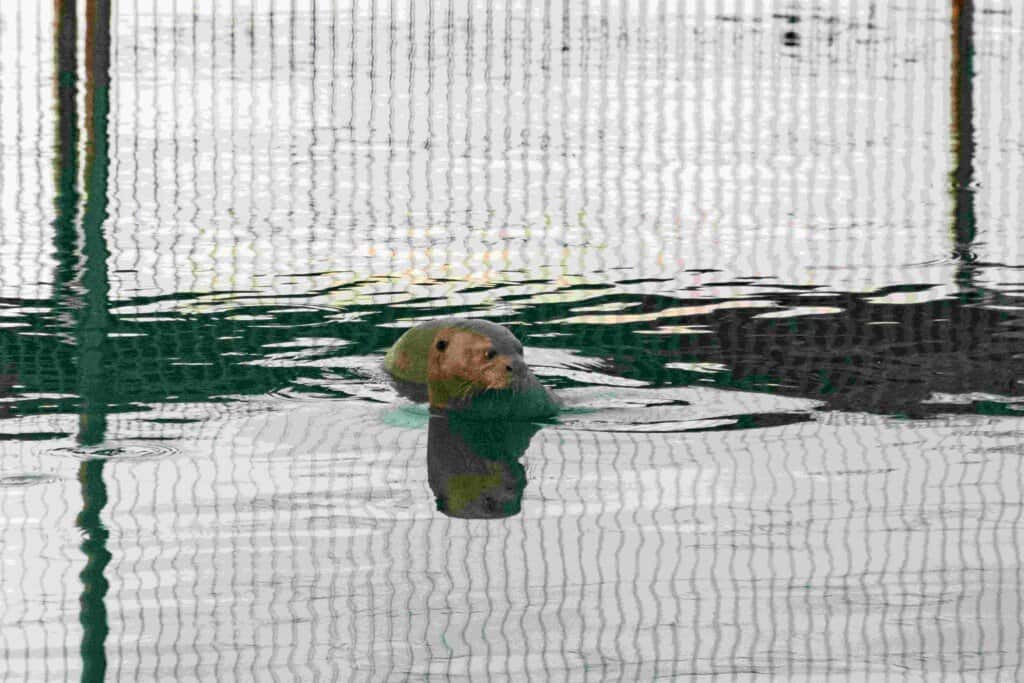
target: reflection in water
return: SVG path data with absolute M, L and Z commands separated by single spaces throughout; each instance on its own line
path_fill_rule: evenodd
M 954 238 L 954 258 L 961 260 L 956 275 L 957 284 L 968 289 L 972 284 L 975 267 L 971 263 L 976 259 L 971 248 L 976 236 L 974 172 L 974 162 L 976 139 L 974 127 L 973 76 L 973 17 L 974 11 L 973 0 L 954 0 L 952 20 L 952 130 L 955 167 L 951 175 L 954 204 L 953 234 Z
M 533 3 L 530 10 L 491 3 L 291 4 L 118 4 L 111 99 L 107 100 L 106 3 L 55 3 L 21 3 L 0 22 L 0 196 L 0 376 L 4 420 L 0 434 L 0 586 L 0 669 L 31 681 L 108 675 L 121 679 L 646 679 L 733 675 L 808 679 L 994 672 L 1021 679 L 1022 541 L 1020 434 L 1024 372 L 1019 236 L 1021 13 L 968 2 L 832 3 L 773 15 L 759 3 Z M 446 315 L 492 315 L 517 330 L 544 382 L 605 411 L 574 425 L 470 424 L 435 414 L 427 431 L 367 419 L 394 397 L 365 372 L 411 322 Z M 433 511 L 428 485 L 449 517 L 505 517 L 501 523 L 466 524 Z
M 86 74 L 86 159 L 84 172 L 85 204 L 81 219 L 81 235 L 74 228 L 77 171 L 76 128 L 76 3 L 72 0 L 59 0 L 56 16 L 58 141 L 54 163 L 58 180 L 56 247 L 59 263 L 55 307 L 74 320 L 75 359 L 77 367 L 77 395 L 80 401 L 78 442 L 85 447 L 103 443 L 107 429 L 107 407 L 108 371 L 105 365 L 109 322 L 109 277 L 107 271 L 108 251 L 103 231 L 107 216 L 109 157 L 107 128 L 110 104 L 110 4 L 108 0 L 88 0 L 86 10 L 87 23 L 85 40 Z M 83 585 L 80 601 L 82 681 L 103 681 L 107 667 L 105 641 L 109 631 L 105 599 L 109 586 L 103 572 L 112 558 L 105 545 L 109 534 L 100 518 L 107 501 L 102 460 L 81 463 L 78 474 L 82 495 L 82 510 L 76 521 L 85 537 L 80 547 L 88 561 L 79 575 Z
M 543 382 L 556 388 L 587 384 L 574 368 L 544 368 L 533 355 L 549 349 L 569 349 L 575 358 L 598 364 L 606 374 L 655 386 L 709 385 L 729 389 L 756 390 L 823 400 L 834 409 L 890 414 L 935 414 L 943 409 L 927 401 L 933 394 L 987 393 L 1013 398 L 1024 392 L 1024 360 L 1019 351 L 1024 328 L 1024 313 L 1014 297 L 979 288 L 968 299 L 933 296 L 933 286 L 892 286 L 866 293 L 842 293 L 812 286 L 776 285 L 751 280 L 744 283 L 752 292 L 741 299 L 595 292 L 583 300 L 520 306 L 519 312 L 531 325 L 516 331 L 527 345 L 527 358 L 540 373 Z M 128 411 L 144 404 L 172 401 L 229 401 L 241 394 L 273 393 L 287 388 L 296 394 L 349 396 L 333 379 L 365 381 L 365 372 L 348 367 L 345 358 L 379 357 L 403 331 L 392 327 L 393 321 L 409 318 L 409 309 L 369 303 L 347 307 L 350 320 L 338 321 L 335 310 L 270 304 L 206 311 L 217 295 L 136 300 L 118 304 L 124 310 L 158 303 L 169 307 L 157 321 L 114 311 L 105 345 L 110 358 L 131 358 L 105 379 L 112 411 Z M 43 333 L 30 336 L 0 328 L 0 354 L 16 360 L 24 397 L 11 406 L 12 415 L 78 412 L 77 384 L 71 381 L 75 359 L 55 328 L 46 302 L 38 302 L 38 310 L 21 313 L 16 320 Z M 575 309 L 613 304 L 642 312 L 605 315 L 579 314 Z M 424 319 L 460 311 L 437 303 Z M 971 406 L 949 407 L 959 413 Z
M 17 383 L 17 376 L 14 372 L 14 365 L 8 365 L 5 367 L 0 367 L 0 399 L 8 398 L 14 395 L 13 388 Z M 8 401 L 0 402 L 0 419 L 9 417 L 10 413 L 10 405 Z
M 57 267 L 54 277 L 54 291 L 58 297 L 66 296 L 71 283 L 77 275 L 77 250 L 78 234 L 75 225 L 79 196 L 77 186 L 78 172 L 77 59 L 77 4 L 75 0 L 57 0 L 55 10 L 55 58 L 57 74 L 54 80 L 56 104 L 56 143 L 54 147 L 55 186 L 53 226 Z
M 83 587 L 80 599 L 80 622 L 82 626 L 82 638 L 80 649 L 83 664 L 82 681 L 104 681 L 107 666 L 105 643 L 109 630 L 105 599 L 110 585 L 103 573 L 112 557 L 106 546 L 109 534 L 100 516 L 108 501 L 106 486 L 103 479 L 104 462 L 99 459 L 80 464 L 79 472 L 83 507 L 75 522 L 85 535 L 80 547 L 88 560 L 79 575 Z
M 93 445 L 103 441 L 106 430 L 106 395 L 108 384 L 106 361 L 106 344 L 110 325 L 109 298 L 110 285 L 107 264 L 109 254 L 103 230 L 107 214 L 109 159 L 108 122 L 110 95 L 110 0 L 89 0 L 87 4 L 86 63 L 86 113 L 87 137 L 85 173 L 85 207 L 83 212 L 81 249 L 83 258 L 80 284 L 81 292 L 80 310 L 76 314 L 76 345 L 78 352 L 79 395 L 82 401 L 79 441 L 84 445 Z
M 525 470 L 519 459 L 527 448 L 533 435 L 542 427 L 538 424 L 529 422 L 497 422 L 468 420 L 448 411 L 434 409 L 431 413 L 428 428 L 427 459 L 429 484 L 436 497 L 437 509 L 450 517 L 487 519 L 509 517 L 519 513 L 526 482 Z

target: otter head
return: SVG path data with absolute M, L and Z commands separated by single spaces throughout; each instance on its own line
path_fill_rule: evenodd
M 526 372 L 526 367 L 522 357 L 522 345 L 508 332 L 507 337 L 496 335 L 488 335 L 456 327 L 443 327 L 437 331 L 428 353 L 427 378 L 430 405 L 440 408 L 447 407 L 453 400 L 464 399 L 485 390 L 498 390 L 510 387 L 518 376 Z

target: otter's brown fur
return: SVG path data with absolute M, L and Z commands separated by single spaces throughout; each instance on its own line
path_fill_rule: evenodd
M 389 350 L 384 361 L 385 370 L 392 376 L 400 393 L 416 401 L 428 400 L 432 407 L 465 410 L 480 393 L 499 397 L 509 391 L 503 410 L 511 415 L 521 412 L 529 416 L 543 416 L 557 413 L 558 402 L 552 393 L 541 385 L 525 363 L 522 345 L 510 331 L 502 326 L 485 320 L 450 317 L 427 322 L 407 330 Z
M 486 389 L 503 389 L 509 387 L 514 359 L 508 355 L 498 353 L 489 337 L 467 330 L 456 328 L 440 328 L 428 352 L 427 388 L 443 386 L 446 382 L 469 381 L 475 390 Z M 444 407 L 447 398 L 443 391 L 431 390 L 430 395 L 430 404 L 436 407 Z

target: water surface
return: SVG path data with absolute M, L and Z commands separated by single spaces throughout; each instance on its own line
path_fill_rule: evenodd
M 931 2 L 788 4 L 713 2 L 684 10 L 653 1 L 628 10 L 599 3 L 477 3 L 233 5 L 211 9 L 60 1 L 56 5 L 14 4 L 0 24 L 0 679 L 347 680 L 629 680 L 726 676 L 736 680 L 1021 679 L 1024 336 L 1022 18 L 1009 3 L 980 2 L 955 15 Z M 380 373 L 382 354 L 410 324 L 448 314 L 488 317 L 516 331 L 537 374 L 563 394 L 569 408 L 554 422 L 504 429 L 443 424 L 397 395 Z

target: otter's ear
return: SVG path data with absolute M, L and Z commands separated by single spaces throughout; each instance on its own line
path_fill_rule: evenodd
M 435 344 L 435 348 L 439 351 L 443 351 L 447 348 L 448 344 L 447 340 L 440 339 Z

